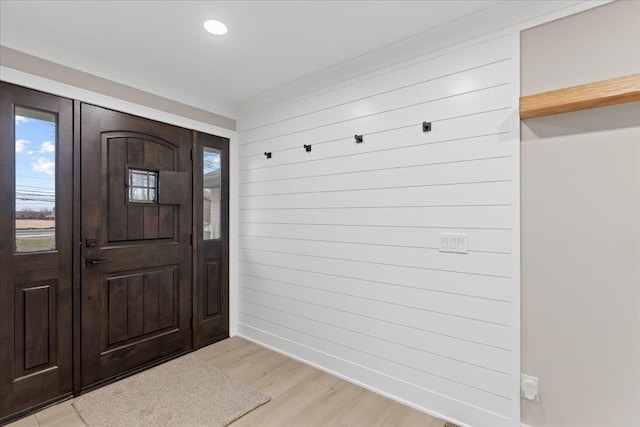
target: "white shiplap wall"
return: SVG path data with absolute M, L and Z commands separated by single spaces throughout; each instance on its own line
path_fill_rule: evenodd
M 239 120 L 238 179 L 238 333 L 417 407 L 467 425 L 519 425 L 519 346 L 518 207 L 517 60 L 513 60 L 514 36 L 507 35 L 432 53 L 350 80 Z M 470 250 L 467 255 L 438 252 L 439 232 L 468 232 Z M 422 121 L 432 121 L 432 132 L 422 133 Z M 364 134 L 364 144 L 354 144 L 354 134 Z M 303 144 L 312 144 L 312 152 L 305 152 Z

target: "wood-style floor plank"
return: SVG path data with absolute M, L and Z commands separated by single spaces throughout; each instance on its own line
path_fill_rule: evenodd
M 348 427 L 354 427 L 365 426 L 376 427 L 385 426 L 384 422 L 388 418 L 395 406 L 396 402 L 374 393 L 368 392 L 363 395 L 361 399 L 340 417 L 339 421 L 341 426 Z
M 386 427 L 442 427 L 437 424 L 439 420 L 426 414 L 396 402 L 394 402 L 394 406 L 388 417 L 385 420 L 383 424 Z
M 316 369 L 297 361 L 289 359 L 288 361 L 248 385 L 260 390 L 265 394 L 273 398 L 277 398 L 289 389 L 315 374 Z
M 326 393 L 329 389 L 319 383 L 312 381 L 303 381 L 288 390 L 277 398 L 272 400 L 266 404 L 247 414 L 230 425 L 234 427 L 263 426 L 281 426 L 287 423 L 307 407 Z
M 293 427 L 305 425 L 318 426 L 322 426 L 335 425 L 343 414 L 354 406 L 359 399 L 366 393 L 366 390 L 345 381 L 340 381 L 337 385 L 329 390 L 301 411 L 284 426 L 289 427 Z
M 236 427 L 258 426 L 263 427 L 299 426 L 370 427 L 443 427 L 445 422 L 348 382 L 328 373 L 241 338 L 233 337 L 198 350 L 194 354 L 206 363 L 219 369 L 241 382 L 251 386 L 271 397 L 271 401 L 235 421 L 231 426 Z M 85 427 L 70 402 L 64 402 L 13 423 L 7 427 Z
M 252 384 L 284 364 L 290 359 L 285 356 L 274 352 L 270 352 L 257 359 L 258 361 L 254 363 L 249 362 L 247 359 L 243 359 L 243 363 L 249 364 L 249 367 L 242 370 L 235 369 L 227 370 L 225 372 L 239 381 L 246 384 Z
M 69 401 L 63 403 L 53 406 L 37 413 L 36 418 L 40 427 L 85 427 L 84 423 Z
M 39 424 L 35 415 L 31 415 L 31 416 L 26 417 L 19 420 L 11 424 L 8 425 L 11 427 L 39 427 Z

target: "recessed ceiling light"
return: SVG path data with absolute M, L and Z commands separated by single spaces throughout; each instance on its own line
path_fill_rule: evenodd
M 217 35 L 223 35 L 227 33 L 227 26 L 223 23 L 217 20 L 208 20 L 203 23 L 205 30 L 212 34 Z

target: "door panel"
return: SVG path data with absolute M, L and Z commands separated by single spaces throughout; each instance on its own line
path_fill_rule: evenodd
M 32 284 L 23 284 L 15 286 L 15 306 L 14 304 L 16 322 L 15 326 L 16 336 L 22 338 L 15 341 L 16 349 L 15 354 L 24 356 L 15 359 L 14 369 L 18 376 L 29 375 L 35 368 L 46 369 L 52 366 L 56 356 L 55 321 L 57 285 L 57 281 L 51 281 Z
M 197 132 L 194 149 L 194 213 L 195 233 L 194 288 L 193 304 L 194 310 L 194 347 L 200 347 L 225 338 L 229 335 L 228 254 L 229 250 L 229 139 Z
M 72 101 L 62 98 L 4 83 L 0 84 L 0 378 L 0 422 L 12 414 L 69 394 L 72 390 L 72 330 L 71 271 L 72 193 L 66 190 L 72 188 Z
M 120 346 L 126 341 L 169 328 L 175 328 L 178 323 L 178 314 L 177 297 L 178 291 L 177 266 L 170 266 L 159 270 L 155 269 L 124 275 L 120 274 L 106 279 L 107 309 L 107 327 L 105 331 L 106 349 L 115 345 Z
M 215 259 L 209 259 L 204 262 L 204 278 L 203 283 L 204 287 L 203 292 L 203 319 L 211 319 L 211 318 L 222 315 L 222 309 L 221 305 L 222 299 L 222 276 L 221 261 L 220 257 Z
M 187 350 L 191 347 L 191 243 L 192 203 L 176 204 L 162 203 L 159 195 L 165 187 L 169 192 L 176 187 L 172 180 L 176 173 L 191 176 L 191 155 L 192 131 L 89 105 L 81 104 L 82 229 L 83 245 L 81 264 L 82 388 L 114 377 L 167 356 Z M 190 184 L 187 180 L 187 194 L 191 194 Z

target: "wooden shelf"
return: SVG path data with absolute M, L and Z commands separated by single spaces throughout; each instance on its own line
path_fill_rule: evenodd
M 569 112 L 631 102 L 640 101 L 640 73 L 631 75 L 562 89 L 526 96 L 520 98 L 520 116 L 521 120 Z

